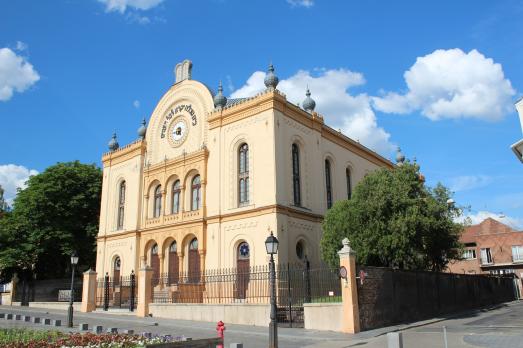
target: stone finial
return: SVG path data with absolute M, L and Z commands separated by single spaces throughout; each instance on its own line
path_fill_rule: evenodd
M 404 164 L 405 158 L 405 157 L 401 151 L 400 147 L 398 145 L 396 155 L 396 161 L 398 166 L 402 166 Z
M 119 143 L 118 145 L 116 133 L 113 133 L 113 135 L 111 139 L 108 144 L 109 149 L 110 151 L 114 151 L 118 149 L 119 147 Z
M 145 139 L 146 131 L 146 123 L 145 116 L 142 121 L 141 126 L 138 128 L 137 133 L 138 135 L 142 140 Z
M 192 76 L 192 63 L 191 61 L 186 59 L 182 62 L 177 64 L 175 68 L 175 83 L 182 82 L 180 81 L 186 80 L 190 80 Z
M 264 83 L 268 90 L 272 91 L 275 90 L 279 82 L 279 78 L 274 74 L 274 68 L 272 62 L 269 66 L 268 71 L 265 77 L 264 82 Z
M 353 249 L 351 248 L 349 239 L 348 238 L 344 238 L 342 241 L 343 246 L 341 250 L 337 253 L 340 255 L 347 254 L 353 254 L 355 253 Z
M 314 111 L 316 104 L 314 100 L 310 97 L 311 95 L 309 88 L 307 88 L 306 94 L 306 98 L 303 102 L 302 105 L 304 110 L 308 111 L 306 112 L 310 112 Z
M 220 109 L 224 108 L 227 103 L 227 99 L 223 94 L 223 88 L 221 80 L 218 87 L 218 93 L 214 96 L 213 100 L 215 108 Z

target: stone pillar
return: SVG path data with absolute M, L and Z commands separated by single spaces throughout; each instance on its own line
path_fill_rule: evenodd
M 81 312 L 93 312 L 96 308 L 96 303 L 97 281 L 97 273 L 91 269 L 90 269 L 83 273 L 83 284 L 82 297 Z
M 179 252 L 181 253 L 178 253 L 178 259 L 179 277 L 179 282 L 182 282 L 183 278 L 182 279 L 184 268 L 183 269 L 184 261 L 184 256 L 183 252 Z
M 205 250 L 198 250 L 200 259 L 200 276 L 202 280 L 204 279 L 205 269 L 205 254 L 206 254 Z
M 158 284 L 159 284 L 161 289 L 163 289 L 164 286 L 167 279 L 164 279 L 165 273 L 164 260 L 165 262 L 165 256 L 163 253 L 159 253 L 158 255 L 159 261 L 159 275 L 158 273 L 159 280 Z
M 153 270 L 150 266 L 146 266 L 139 270 L 138 283 L 138 302 L 136 314 L 139 317 L 145 317 L 149 315 L 149 303 L 151 302 L 152 292 L 152 286 L 151 282 L 152 280 Z
M 342 332 L 351 333 L 358 333 L 360 329 L 359 310 L 356 277 L 356 256 L 354 250 L 351 249 L 349 240 L 346 238 L 342 240 L 343 248 L 338 253 L 340 260 L 340 268 L 345 267 L 347 276 L 346 279 L 341 278 L 342 300 L 342 309 L 343 313 L 341 329 Z

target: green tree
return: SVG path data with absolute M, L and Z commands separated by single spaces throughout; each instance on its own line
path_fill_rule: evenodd
M 419 166 L 408 162 L 392 170 L 382 168 L 366 176 L 356 187 L 351 199 L 337 202 L 326 214 L 323 224 L 323 236 L 321 242 L 322 258 L 333 267 L 340 262 L 337 253 L 341 246 L 341 240 L 346 237 L 351 241 L 351 246 L 355 249 L 358 263 L 373 266 L 395 267 L 405 269 L 441 271 L 445 268 L 449 260 L 459 258 L 461 249 L 459 238 L 464 226 L 454 222 L 454 218 L 460 215 L 461 211 L 452 204 L 447 203 L 451 196 L 451 192 L 441 184 L 432 189 L 425 186 L 424 180 L 419 171 Z
M 0 218 L 1 218 L 8 212 L 9 208 L 9 207 L 4 197 L 4 190 L 0 184 Z
M 26 188 L 20 191 L 14 201 L 13 208 L 8 217 L 0 220 L 0 274 L 3 279 L 9 279 L 15 271 L 22 277 L 35 275 L 40 278 L 64 277 L 70 270 L 70 254 L 74 249 L 78 252 L 80 259 L 80 270 L 94 264 L 96 255 L 96 245 L 95 240 L 98 228 L 102 177 L 101 170 L 94 165 L 87 165 L 76 162 L 60 163 L 48 168 L 43 172 L 28 179 Z

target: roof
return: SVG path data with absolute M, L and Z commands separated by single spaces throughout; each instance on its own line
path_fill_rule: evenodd
M 482 235 L 489 235 L 505 233 L 511 233 L 518 232 L 509 226 L 502 223 L 494 219 L 489 217 L 478 224 L 465 227 L 465 228 L 459 240 L 463 243 L 471 243 L 476 241 L 476 237 Z

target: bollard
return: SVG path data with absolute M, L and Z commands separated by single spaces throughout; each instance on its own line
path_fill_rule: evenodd
M 80 323 L 79 326 L 79 330 L 84 331 L 85 331 L 89 330 L 88 325 L 87 323 Z
M 31 320 L 31 316 L 26 316 L 28 315 L 24 316 L 23 317 L 23 321 L 26 322 L 30 322 Z
M 46 325 L 51 325 L 51 319 L 47 318 L 45 318 L 43 324 Z
M 61 320 L 52 320 L 52 326 L 59 327 L 61 326 Z
M 12 320 L 13 318 L 13 314 L 9 313 L 7 313 L 5 317 L 6 320 Z
M 225 328 L 224 324 L 221 320 L 217 323 L 216 330 L 218 334 L 218 337 L 222 339 L 222 343 L 217 345 L 217 348 L 224 348 L 223 341 L 224 343 L 224 332 L 226 328 Z
M 15 320 L 21 320 L 21 315 L 20 314 L 16 314 L 15 316 Z
M 230 346 L 230 348 L 243 348 L 243 344 L 241 343 L 231 343 Z
M 130 335 L 134 335 L 134 330 L 130 329 L 125 329 L 127 330 L 123 330 L 123 334 Z
M 118 329 L 116 328 L 108 328 L 106 332 L 109 333 L 117 334 L 118 333 Z
M 387 334 L 387 347 L 390 348 L 403 348 L 402 332 L 390 332 L 388 333 Z
M 33 317 L 31 321 L 32 323 L 36 324 L 41 323 L 41 318 L 37 317 Z
M 443 326 L 444 343 L 444 347 L 447 348 L 448 348 L 447 335 L 447 333 L 446 326 Z
M 97 334 L 101 334 L 103 331 L 103 326 L 102 326 L 96 325 L 98 326 L 93 326 L 93 333 Z
M 5 313 L 0 313 L 0 319 L 4 319 L 5 317 Z

